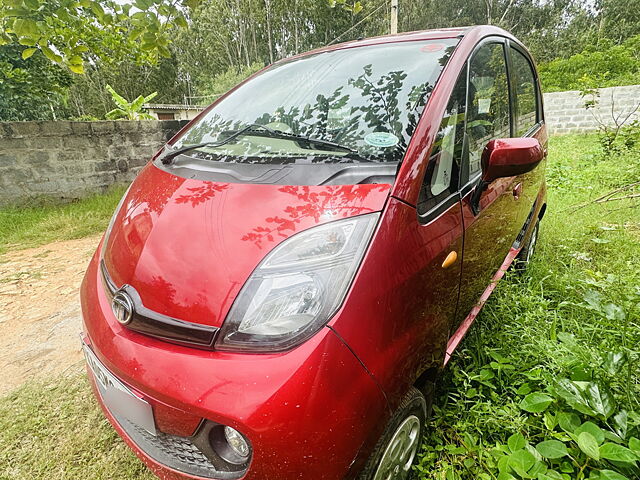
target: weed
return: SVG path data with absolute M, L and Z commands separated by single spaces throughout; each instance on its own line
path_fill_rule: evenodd
M 636 230 L 640 215 L 638 199 L 622 199 L 615 208 L 588 203 L 630 176 L 640 177 L 640 163 L 623 155 L 600 156 L 597 136 L 571 136 L 552 139 L 552 160 L 549 166 L 549 205 L 542 225 L 538 255 L 523 278 L 511 274 L 499 286 L 442 378 L 416 475 L 421 479 L 465 480 L 560 479 L 620 480 L 639 478 L 640 368 L 640 287 L 640 237 Z M 572 206 L 584 204 L 578 211 Z
M 33 382 L 0 399 L 0 478 L 16 480 L 46 479 L 53 480 L 82 479 L 87 480 L 121 479 L 151 480 L 155 478 L 119 438 L 97 405 L 84 374 L 76 373 L 56 378 L 54 382 Z

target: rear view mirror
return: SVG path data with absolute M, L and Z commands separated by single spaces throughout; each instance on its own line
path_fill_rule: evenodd
M 498 178 L 507 177 L 523 174 L 532 170 L 543 160 L 544 156 L 543 148 L 537 139 L 533 138 L 509 138 L 492 140 L 488 142 L 482 154 L 482 182 L 489 183 Z

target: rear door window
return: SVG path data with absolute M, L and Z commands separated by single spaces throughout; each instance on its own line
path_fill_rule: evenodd
M 527 58 L 519 51 L 513 47 L 509 49 L 511 53 L 512 77 L 512 81 L 514 85 L 515 99 L 517 115 L 516 116 L 516 130 L 515 135 L 519 137 L 523 136 L 535 126 L 539 121 L 538 115 L 537 94 L 537 84 L 534 72 L 533 67 Z

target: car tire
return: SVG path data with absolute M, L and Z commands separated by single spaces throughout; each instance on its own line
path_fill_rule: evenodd
M 415 461 L 417 453 L 421 445 L 425 427 L 428 403 L 423 394 L 416 387 L 411 387 L 390 420 L 361 474 L 358 480 L 405 480 L 411 477 L 411 468 Z
M 535 252 L 535 251 L 539 237 L 539 229 L 540 223 L 538 219 L 535 224 L 530 235 L 528 240 L 521 250 L 516 258 L 515 264 L 514 266 L 516 271 L 524 271 L 529 264 Z

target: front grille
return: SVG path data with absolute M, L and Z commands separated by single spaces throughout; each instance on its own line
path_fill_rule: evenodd
M 241 463 L 230 463 L 218 453 L 218 447 L 214 447 L 212 433 L 225 426 L 208 420 L 203 420 L 194 435 L 187 437 L 168 434 L 153 428 L 148 429 L 134 421 L 134 417 L 146 421 L 146 416 L 130 411 L 136 409 L 138 402 L 130 404 L 120 398 L 107 395 L 110 388 L 134 397 L 134 393 L 102 364 L 89 347 L 83 344 L 83 348 L 87 357 L 88 370 L 94 381 L 95 393 L 102 401 L 103 408 L 112 416 L 114 423 L 118 424 L 136 446 L 149 457 L 162 465 L 177 471 L 197 477 L 224 480 L 237 479 L 246 473 L 249 465 L 250 457 Z M 151 407 L 146 400 L 139 398 L 151 412 Z M 132 420 L 127 418 L 130 412 Z M 111 399 L 108 403 L 107 398 Z
M 145 307 L 137 291 L 128 285 L 120 287 L 130 296 L 134 304 L 134 310 L 131 322 L 125 326 L 130 329 L 172 343 L 203 349 L 212 350 L 218 328 L 211 326 L 198 324 L 160 314 Z M 103 260 L 100 263 L 101 274 L 107 297 L 111 300 L 119 288 L 112 279 Z

